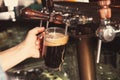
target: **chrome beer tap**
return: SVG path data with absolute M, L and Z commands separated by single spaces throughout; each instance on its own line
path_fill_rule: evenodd
M 50 17 L 51 15 L 52 14 L 54 5 L 53 0 L 41 0 L 42 2 L 43 10 L 42 8 L 41 13 L 44 13 L 49 15 Z M 49 25 L 49 20 L 47 20 L 46 27 L 47 29 Z M 40 26 L 42 26 L 42 22 L 44 21 L 40 20 Z
M 40 24 L 42 27 L 42 20 L 46 20 L 47 21 L 46 26 L 47 29 L 49 25 L 49 22 L 52 22 L 58 24 L 66 24 L 68 27 L 68 20 L 69 22 L 69 27 L 70 25 L 79 24 L 84 24 L 89 23 L 93 21 L 93 18 L 92 17 L 88 17 L 83 15 L 78 14 L 66 13 L 68 12 L 65 13 L 61 11 L 58 11 L 54 9 L 54 1 L 52 0 L 41 0 L 42 2 L 43 7 L 42 11 L 37 11 L 30 9 L 25 8 L 21 10 L 21 14 L 23 18 L 32 19 L 37 19 L 41 20 Z
M 48 11 L 50 17 L 53 11 L 54 4 L 53 0 L 46 0 L 46 7 Z M 48 28 L 49 24 L 49 19 L 46 24 L 46 28 Z
M 97 55 L 97 58 L 96 62 L 99 63 L 101 50 L 102 42 L 103 41 L 111 41 L 112 40 L 111 36 L 112 36 L 109 32 L 113 30 L 111 26 L 109 24 L 110 20 L 109 19 L 111 16 L 111 8 L 110 10 L 109 6 L 111 3 L 111 1 L 109 0 L 101 0 L 99 1 L 98 2 L 98 3 L 101 8 L 102 9 L 99 9 L 100 16 L 101 20 L 100 27 L 97 29 L 96 34 L 99 38 L 98 41 Z
M 113 27 L 111 24 L 110 17 L 111 19 L 111 8 L 108 6 L 112 3 L 111 2 L 110 0 L 101 0 L 97 2 L 99 3 L 99 5 L 101 8 L 99 11 L 101 19 L 101 22 L 100 27 L 96 30 L 96 34 L 98 38 L 99 36 L 98 43 L 97 54 L 97 58 L 96 62 L 99 63 L 101 50 L 102 42 L 108 42 L 113 41 L 114 37 L 115 39 L 116 33 L 119 33 L 120 31 L 120 29 L 116 30 L 114 25 Z
M 50 13 L 49 12 L 45 13 L 38 11 L 27 8 L 23 8 L 25 9 L 22 9 L 20 15 L 21 13 L 21 17 L 28 19 L 35 19 L 44 20 L 58 24 L 66 24 L 66 23 L 69 19 L 70 25 L 79 24 L 85 24 L 93 22 L 93 18 L 91 17 L 89 17 L 77 14 L 73 15 L 75 14 L 66 13 L 58 12 L 54 10 Z

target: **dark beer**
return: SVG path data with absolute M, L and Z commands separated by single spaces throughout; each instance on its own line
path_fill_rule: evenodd
M 53 33 L 49 33 L 45 35 L 44 48 L 45 52 L 44 50 L 45 54 L 45 65 L 50 68 L 58 69 L 59 70 L 61 66 L 61 64 L 62 64 L 64 60 L 64 56 L 65 44 L 66 44 L 68 40 L 68 36 L 66 36 L 62 33 L 52 32 Z

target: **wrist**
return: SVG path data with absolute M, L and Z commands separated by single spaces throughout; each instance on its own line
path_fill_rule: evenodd
M 19 50 L 18 54 L 23 55 L 23 58 L 26 59 L 31 57 L 28 51 L 29 50 L 27 46 L 26 48 L 26 43 L 24 41 L 22 42 L 18 45 L 18 50 Z

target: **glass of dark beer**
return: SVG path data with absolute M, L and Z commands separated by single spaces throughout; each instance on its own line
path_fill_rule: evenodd
M 64 61 L 64 58 L 65 46 L 67 43 L 68 39 L 68 35 L 66 33 L 65 35 L 65 30 L 61 28 L 57 27 L 52 27 L 50 28 L 49 28 L 45 30 L 44 43 L 44 48 L 43 49 L 45 54 L 44 58 L 45 60 L 45 64 L 47 68 L 57 70 L 61 70 L 61 66 Z

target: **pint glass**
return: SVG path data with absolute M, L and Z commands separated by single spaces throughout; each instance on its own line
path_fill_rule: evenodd
M 52 27 L 45 30 L 44 42 L 44 44 L 43 48 L 44 46 L 43 50 L 45 51 L 43 51 L 45 54 L 44 58 L 45 60 L 45 64 L 47 67 L 48 68 L 58 70 L 62 69 L 61 68 L 61 66 L 64 60 L 64 58 L 65 46 L 68 40 L 68 36 L 69 35 L 65 34 L 65 30 L 61 28 L 57 27 Z

